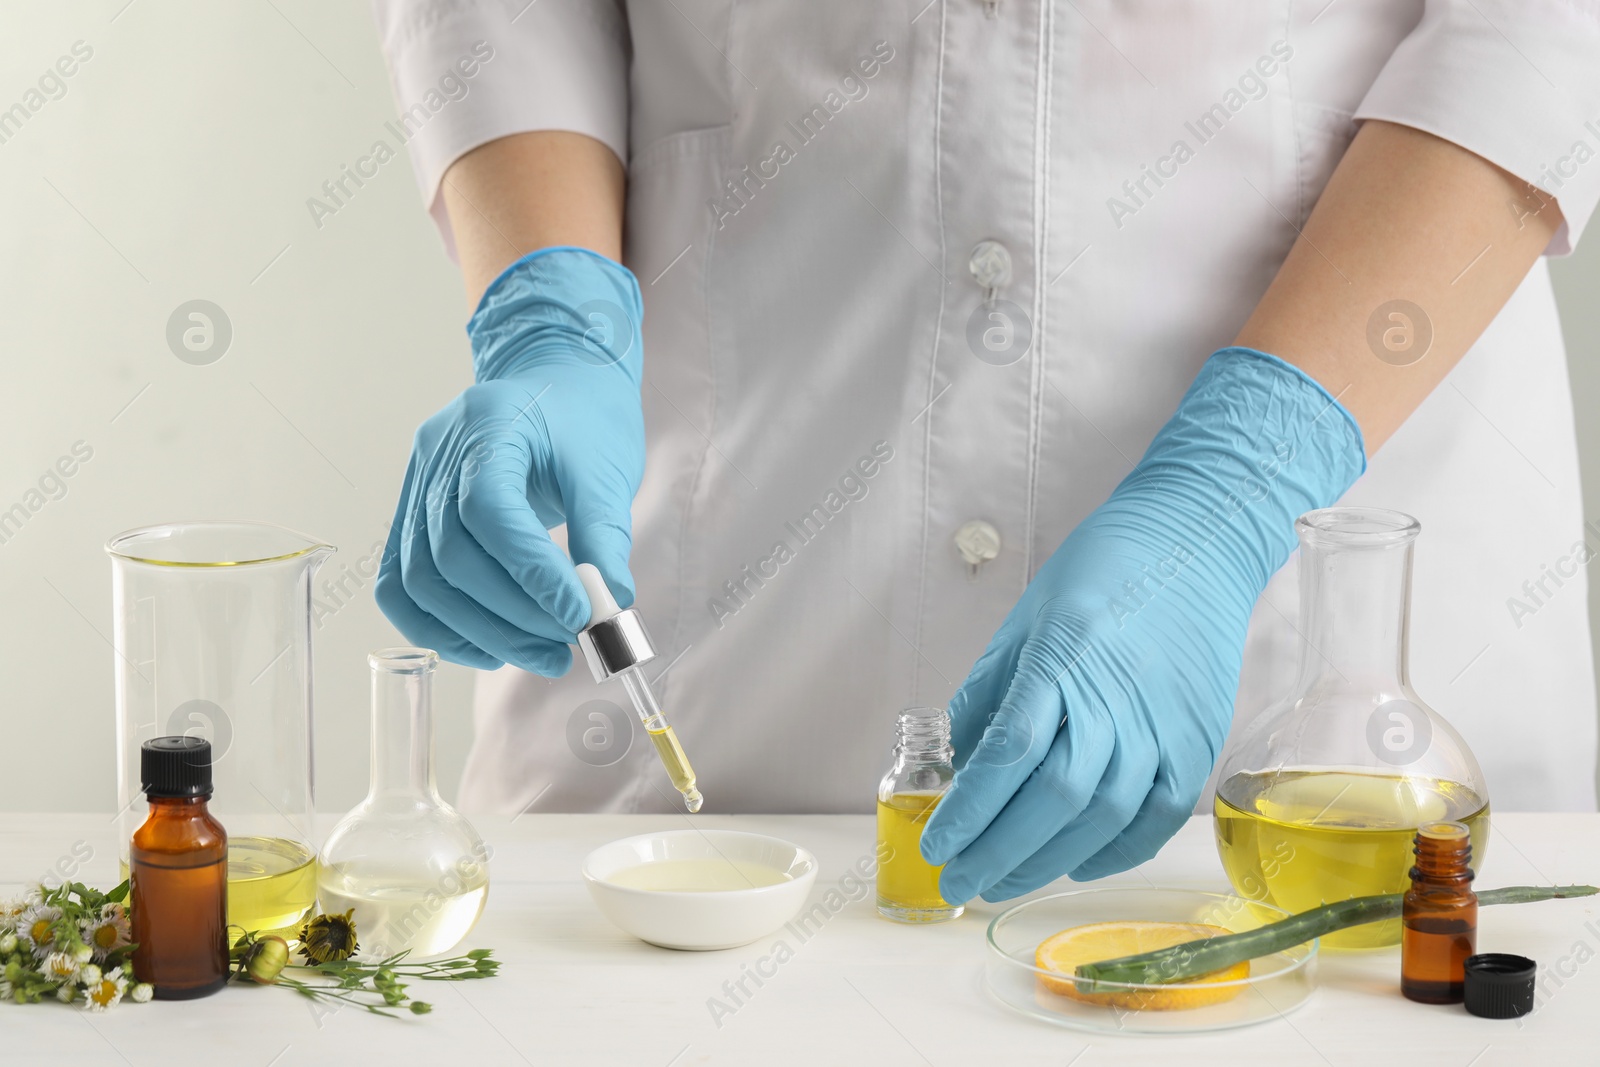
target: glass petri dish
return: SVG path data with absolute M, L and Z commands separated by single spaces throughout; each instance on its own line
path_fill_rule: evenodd
M 1288 911 L 1227 894 L 1155 887 L 1107 887 L 1062 893 L 1026 901 L 997 916 L 987 928 L 986 986 L 1000 1004 L 1033 1018 L 1084 1031 L 1133 1033 L 1181 1033 L 1228 1029 L 1280 1018 L 1304 1004 L 1316 987 L 1317 940 L 1250 961 L 1250 975 L 1239 980 L 1205 984 L 1209 1002 L 1187 1007 L 1138 1007 L 1142 995 L 1168 991 L 1159 1002 L 1170 1005 L 1172 986 L 1102 983 L 1096 988 L 1115 994 L 1116 1003 L 1088 1002 L 1058 993 L 1063 975 L 1035 966 L 1035 953 L 1041 941 L 1067 928 L 1094 923 L 1149 921 L 1209 924 L 1234 932 L 1247 931 L 1290 916 Z

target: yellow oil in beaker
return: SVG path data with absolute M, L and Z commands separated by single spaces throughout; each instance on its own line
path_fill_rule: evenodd
M 280 838 L 258 837 L 230 838 L 227 888 L 229 924 L 250 931 L 292 931 L 288 936 L 298 936 L 300 926 L 314 909 L 317 895 L 315 856 L 301 843 Z
M 1472 833 L 1474 867 L 1479 863 L 1488 834 L 1489 806 L 1476 792 L 1458 783 L 1434 779 L 1330 771 L 1236 774 L 1218 787 L 1214 808 L 1218 850 L 1230 881 L 1241 896 L 1296 912 L 1352 897 L 1403 892 L 1408 887 L 1414 835 L 1421 824 L 1436 821 L 1463 821 Z M 1341 930 L 1322 939 L 1329 948 L 1373 948 L 1399 943 L 1399 919 Z
M 317 883 L 315 858 L 303 844 L 282 838 L 240 837 L 229 840 L 227 899 L 228 923 L 245 931 L 278 934 L 287 938 L 297 938 L 301 925 L 312 913 L 316 905 Z M 120 877 L 125 880 L 129 877 L 128 864 L 123 860 L 119 865 Z M 234 929 L 229 936 L 236 938 L 240 932 Z

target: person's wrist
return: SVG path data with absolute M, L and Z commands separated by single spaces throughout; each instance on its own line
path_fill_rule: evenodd
M 1234 346 L 1214 353 L 1135 469 L 1108 499 L 1106 519 L 1131 518 L 1170 544 L 1158 543 L 1162 551 L 1174 555 L 1181 566 L 1223 566 L 1247 578 L 1257 595 L 1295 547 L 1294 522 L 1303 513 L 1332 505 L 1366 469 L 1361 431 L 1352 415 L 1316 381 L 1289 363 L 1262 351 Z
M 472 344 L 475 377 L 478 382 L 514 377 L 527 369 L 555 362 L 583 364 L 620 373 L 636 390 L 642 381 L 642 299 L 636 277 L 623 265 L 588 249 L 561 246 L 535 250 L 507 266 L 486 289 L 466 327 Z

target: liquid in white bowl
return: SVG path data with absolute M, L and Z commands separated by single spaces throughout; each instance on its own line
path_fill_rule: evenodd
M 672 859 L 648 862 L 621 869 L 605 877 L 605 881 L 620 887 L 669 892 L 711 892 L 744 890 L 780 884 L 791 880 L 789 873 L 758 862 L 717 857 Z

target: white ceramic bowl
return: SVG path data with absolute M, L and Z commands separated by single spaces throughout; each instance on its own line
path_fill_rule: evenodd
M 816 877 L 818 863 L 810 852 L 782 839 L 749 832 L 712 829 L 695 829 L 647 834 L 612 842 L 587 855 L 581 871 L 600 912 L 620 928 L 647 942 L 666 948 L 693 950 L 727 949 L 747 944 L 777 930 L 797 914 L 807 898 Z M 619 872 L 643 864 L 672 860 L 719 860 L 757 864 L 787 873 L 790 879 L 776 884 L 742 889 L 699 891 L 667 891 L 633 888 L 608 880 Z

